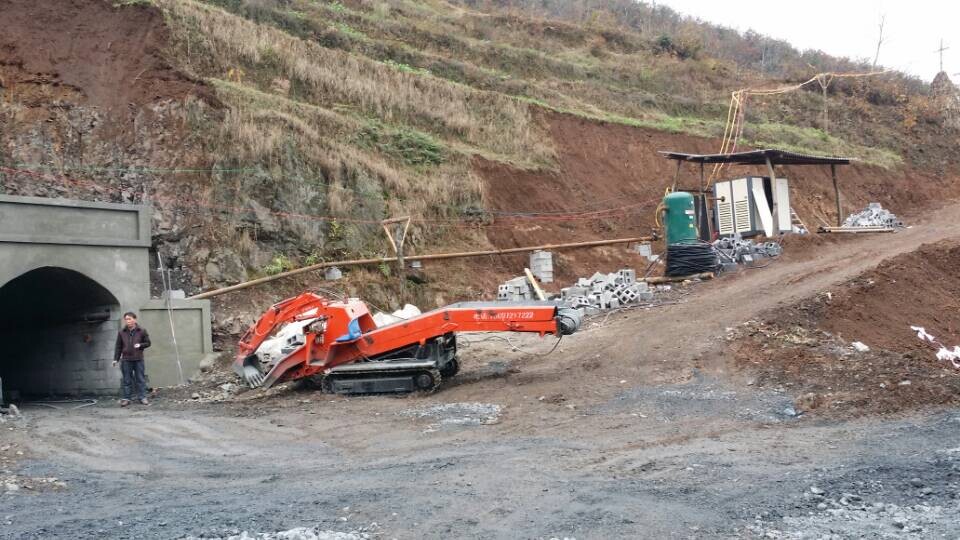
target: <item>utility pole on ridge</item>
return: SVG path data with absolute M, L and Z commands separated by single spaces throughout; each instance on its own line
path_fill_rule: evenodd
M 945 47 L 942 37 L 940 41 L 940 46 L 935 52 L 939 52 L 940 67 L 939 72 L 943 72 L 943 52 L 949 49 L 949 47 Z

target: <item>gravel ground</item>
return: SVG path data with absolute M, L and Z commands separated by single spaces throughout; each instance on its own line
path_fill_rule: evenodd
M 22 418 L 0 425 L 0 539 L 229 537 L 241 535 L 341 534 L 379 538 L 577 538 L 654 538 L 960 536 L 960 520 L 956 520 L 960 447 L 960 409 L 916 404 L 895 414 L 833 416 L 790 409 L 800 396 L 796 388 L 754 384 L 725 357 L 725 332 L 775 307 L 810 297 L 868 270 L 885 258 L 960 231 L 960 208 L 952 207 L 923 227 L 885 236 L 882 246 L 860 237 L 819 251 L 816 259 L 783 260 L 763 270 L 699 285 L 681 303 L 612 315 L 603 324 L 564 339 L 551 356 L 552 340 L 517 336 L 511 349 L 490 339 L 465 348 L 461 374 L 433 394 L 398 397 L 342 397 L 317 394 L 292 385 L 261 394 L 225 392 L 218 380 L 208 395 L 193 399 L 192 390 L 158 395 L 153 406 L 121 409 L 109 402 L 70 411 L 25 407 Z

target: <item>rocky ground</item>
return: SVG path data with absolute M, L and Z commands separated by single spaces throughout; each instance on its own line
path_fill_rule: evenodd
M 883 238 L 858 237 L 815 246 L 816 257 L 790 255 L 766 268 L 691 286 L 674 304 L 609 314 L 559 344 L 533 336 L 509 336 L 509 343 L 489 336 L 466 336 L 462 373 L 431 395 L 346 397 L 320 394 L 304 385 L 287 385 L 265 392 L 243 391 L 223 368 L 211 371 L 196 387 L 159 390 L 152 406 L 120 409 L 110 400 L 79 408 L 24 405 L 21 418 L 5 418 L 0 446 L 0 538 L 485 538 L 744 537 L 748 538 L 957 537 L 960 531 L 956 515 L 960 477 L 960 423 L 954 367 L 937 361 L 930 350 L 898 350 L 865 333 L 836 330 L 837 310 L 874 296 L 857 297 L 866 279 L 909 280 L 920 267 L 910 262 L 919 241 L 936 242 L 945 253 L 960 234 L 960 208 L 947 207 L 913 228 Z M 957 337 L 947 320 L 948 299 L 929 310 L 902 309 L 952 343 Z M 860 353 L 850 343 L 862 338 L 872 350 Z M 887 301 L 913 305 L 908 294 Z

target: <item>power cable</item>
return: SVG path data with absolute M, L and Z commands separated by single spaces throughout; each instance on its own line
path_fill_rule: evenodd
M 99 402 L 95 399 L 76 399 L 72 400 L 53 400 L 35 401 L 23 402 L 22 405 L 34 405 L 41 406 L 58 410 L 75 410 L 94 405 Z M 61 407 L 60 404 L 68 404 L 71 403 L 78 403 L 80 404 L 72 407 Z
M 508 223 L 512 221 L 548 221 L 595 220 L 622 217 L 652 204 L 654 199 L 629 205 L 586 212 L 532 216 L 517 215 L 500 219 Z M 267 211 L 272 216 L 321 221 L 333 221 L 357 224 L 380 225 L 380 220 L 369 220 L 331 216 L 315 215 L 291 212 Z M 55 176 L 29 171 L 13 169 L 0 166 L 0 172 L 11 174 L 19 173 L 41 177 L 54 181 L 65 182 L 80 186 L 85 185 L 102 190 L 108 188 L 96 182 L 62 176 Z M 496 227 L 496 225 L 476 224 L 460 219 L 419 218 L 411 222 L 443 227 L 445 223 L 451 226 L 463 226 L 467 228 L 479 228 Z M 253 209 L 228 205 L 206 204 L 191 201 L 191 206 L 213 210 L 218 210 L 233 215 L 251 213 Z M 155 193 L 154 200 L 166 201 L 181 209 L 187 208 L 185 202 L 175 198 L 162 196 Z

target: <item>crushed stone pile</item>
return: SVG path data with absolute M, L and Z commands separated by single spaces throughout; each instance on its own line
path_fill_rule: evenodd
M 250 533 L 246 531 L 224 536 L 208 536 L 204 535 L 199 537 L 191 536 L 181 540 L 369 540 L 373 538 L 370 532 L 364 528 L 348 532 L 343 532 L 327 530 L 322 530 L 318 527 L 299 527 L 284 531 L 261 533 Z
M 397 414 L 403 416 L 430 420 L 434 422 L 427 428 L 427 432 L 435 431 L 445 427 L 454 427 L 488 425 L 498 423 L 502 412 L 501 406 L 496 404 L 472 402 L 461 402 L 435 405 L 401 411 Z
M 0 424 L 6 423 L 8 419 L 17 420 L 23 417 L 22 416 L 17 406 L 11 403 L 7 408 L 0 407 Z
M 755 537 L 777 539 L 827 539 L 866 538 L 924 538 L 955 537 L 957 532 L 955 517 L 960 509 L 960 502 L 946 506 L 921 504 L 911 505 L 900 505 L 880 502 L 864 503 L 858 495 L 846 494 L 838 499 L 824 498 L 817 506 L 818 511 L 805 515 L 784 517 L 780 523 L 770 523 L 758 518 L 748 529 Z

